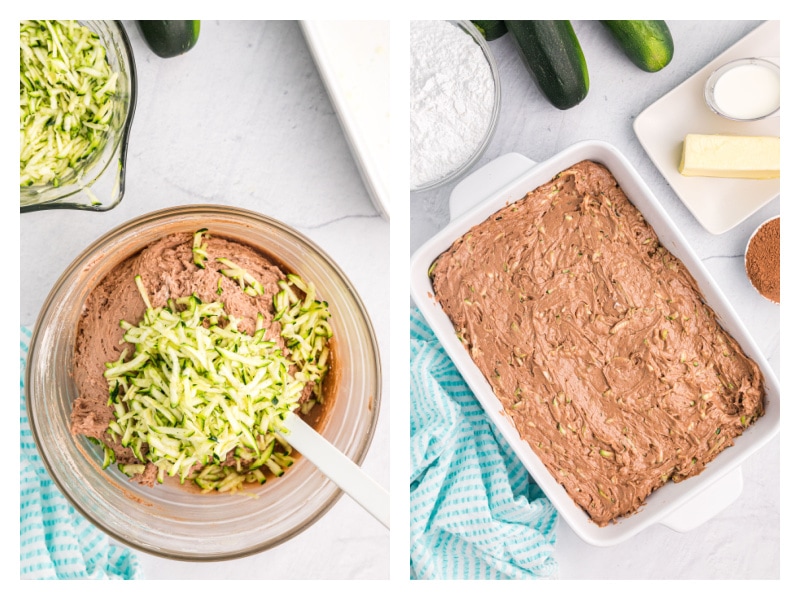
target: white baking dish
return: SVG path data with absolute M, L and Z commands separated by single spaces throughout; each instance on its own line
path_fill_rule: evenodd
M 734 501 L 742 490 L 741 464 L 778 433 L 780 415 L 779 384 L 770 366 L 729 303 L 658 201 L 632 166 L 613 145 L 587 140 L 574 145 L 538 164 L 518 154 L 505 155 L 477 170 L 457 185 L 451 196 L 451 222 L 413 255 L 411 265 L 411 288 L 412 298 L 492 421 L 567 523 L 586 542 L 600 546 L 609 546 L 626 540 L 653 524 L 660 523 L 678 531 L 687 531 L 706 521 Z M 761 368 L 765 379 L 767 406 L 765 415 L 708 465 L 703 472 L 678 484 L 669 483 L 653 493 L 639 512 L 605 527 L 598 527 L 573 501 L 550 474 L 528 445 L 520 439 L 516 429 L 486 380 L 456 337 L 452 324 L 435 299 L 428 274 L 429 267 L 457 238 L 504 206 L 516 201 L 566 168 L 586 158 L 602 163 L 611 171 L 626 194 L 656 231 L 662 244 L 684 263 L 695 278 L 708 303 L 716 312 L 723 327 L 739 342 L 743 349 Z
M 300 21 L 300 26 L 339 120 L 361 176 L 371 200 L 382 216 L 388 220 L 390 213 L 390 134 L 389 21 L 321 21 Z

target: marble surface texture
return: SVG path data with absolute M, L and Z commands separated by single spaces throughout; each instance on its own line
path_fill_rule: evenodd
M 757 294 L 747 281 L 742 255 L 749 237 L 761 222 L 780 213 L 780 199 L 775 199 L 731 231 L 721 235 L 710 235 L 692 216 L 651 161 L 634 133 L 633 122 L 638 114 L 758 26 L 760 21 L 668 21 L 676 44 L 673 61 L 659 73 L 647 73 L 636 68 L 614 47 L 606 31 L 595 21 L 573 21 L 586 58 L 591 80 L 589 95 L 581 104 L 563 112 L 551 106 L 528 76 L 508 35 L 489 43 L 500 70 L 502 106 L 496 133 L 475 169 L 506 153 L 516 152 L 538 162 L 579 141 L 591 139 L 612 143 L 626 156 L 657 197 L 724 292 L 780 379 L 780 309 Z M 672 579 L 779 578 L 780 570 L 779 440 L 775 438 L 743 464 L 744 489 L 738 499 L 715 517 L 688 533 L 678 533 L 658 524 L 626 542 L 606 549 L 584 543 L 562 521 L 559 525 L 556 553 L 562 579 Z M 410 234 L 411 254 L 449 222 L 448 196 L 457 182 L 430 191 L 411 194 Z

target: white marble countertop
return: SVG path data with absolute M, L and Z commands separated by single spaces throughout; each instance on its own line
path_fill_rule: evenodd
M 119 224 L 147 212 L 174 205 L 194 203 L 230 204 L 261 212 L 300 231 L 323 248 L 348 276 L 367 308 L 377 335 L 383 362 L 383 392 L 379 422 L 363 468 L 382 485 L 389 489 L 389 322 L 389 225 L 371 203 L 297 21 L 203 21 L 198 43 L 188 54 L 163 60 L 149 50 L 133 21 L 124 21 L 134 52 L 138 76 L 138 99 L 129 146 L 126 193 L 120 205 L 105 214 L 61 209 L 20 215 L 20 285 L 21 325 L 32 325 L 51 287 L 68 264 L 91 242 Z M 277 548 L 243 559 L 211 563 L 177 562 L 139 553 L 146 579 L 296 579 L 383 579 L 389 576 L 389 531 L 347 496 L 342 496 L 331 510 L 307 530 Z
M 731 302 L 775 372 L 780 378 L 779 307 L 760 297 L 749 284 L 743 268 L 743 253 L 749 236 L 762 221 L 780 212 L 779 199 L 774 200 L 738 226 L 723 235 L 708 234 L 681 202 L 644 151 L 633 130 L 633 120 L 642 111 L 759 25 L 759 21 L 668 21 L 675 41 L 675 55 L 671 64 L 659 73 L 645 73 L 625 60 L 596 21 L 573 22 L 587 60 L 591 83 L 589 96 L 576 107 L 563 112 L 551 106 L 525 72 L 508 35 L 489 44 L 499 66 L 502 91 L 502 106 L 497 130 L 477 168 L 506 153 L 516 152 L 538 162 L 581 140 L 596 139 L 612 143 L 627 157 L 660 201 Z M 620 545 L 602 549 L 585 544 L 563 522 L 559 524 L 556 553 L 562 579 L 676 579 L 779 578 L 780 567 L 779 441 L 777 437 L 743 464 L 744 490 L 737 500 L 711 520 L 687 533 L 677 533 L 658 524 Z M 411 195 L 410 238 L 412 253 L 449 222 L 448 198 L 456 182 L 432 191 Z

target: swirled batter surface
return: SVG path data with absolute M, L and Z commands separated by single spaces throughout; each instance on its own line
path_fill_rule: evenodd
M 559 483 L 595 523 L 602 526 L 638 510 L 653 491 L 671 480 L 676 482 L 697 474 L 764 412 L 763 377 L 758 367 L 720 325 L 685 266 L 661 245 L 655 233 L 604 166 L 584 160 L 471 229 L 438 258 L 431 271 L 434 292 L 467 349 L 522 435 Z

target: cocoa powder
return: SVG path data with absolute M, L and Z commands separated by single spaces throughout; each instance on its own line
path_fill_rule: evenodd
M 773 302 L 780 303 L 780 221 L 779 217 L 767 222 L 758 229 L 750 241 L 745 258 L 745 266 L 748 277 L 756 289 L 765 297 Z

